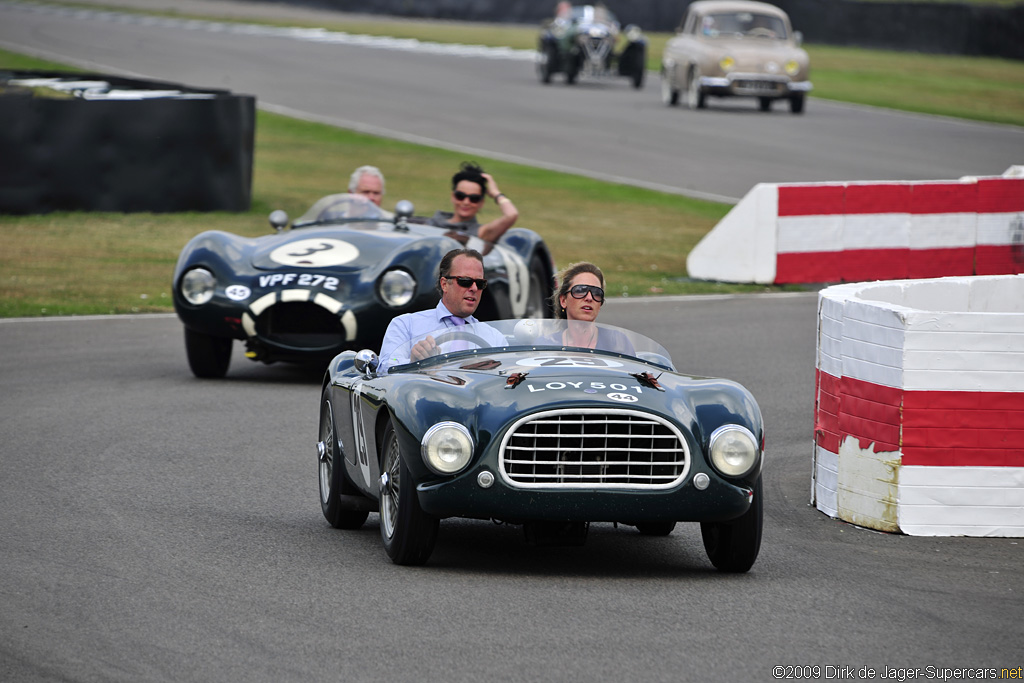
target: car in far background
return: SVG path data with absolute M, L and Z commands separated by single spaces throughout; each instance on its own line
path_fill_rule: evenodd
M 614 14 L 601 5 L 570 6 L 566 1 L 558 4 L 555 17 L 544 23 L 539 40 L 537 62 L 538 74 L 542 83 L 549 84 L 554 73 L 563 73 L 567 84 L 574 84 L 579 76 L 591 77 L 624 76 L 629 78 L 634 88 L 642 88 L 646 71 L 647 41 L 639 27 L 630 24 L 622 31 Z M 620 52 L 615 52 L 621 37 L 625 44 Z
M 709 97 L 750 97 L 758 99 L 760 111 L 769 111 L 776 100 L 787 100 L 792 114 L 804 113 L 806 95 L 813 89 L 809 77 L 809 56 L 801 47 L 802 34 L 793 31 L 789 18 L 784 11 L 770 4 L 748 0 L 699 0 L 690 5 L 676 36 L 670 39 L 664 49 L 661 66 L 661 89 L 663 102 L 671 107 L 677 104 L 681 93 L 685 93 L 685 102 L 689 109 L 704 109 Z
M 248 359 L 269 363 L 279 361 L 308 364 L 326 363 L 346 349 L 379 348 L 387 325 L 395 315 L 434 307 L 439 299 L 436 284 L 440 260 L 450 249 L 468 247 L 484 253 L 484 272 L 489 284 L 475 315 L 484 320 L 520 315 L 530 318 L 552 316 L 551 299 L 555 268 L 549 250 L 538 234 L 525 228 L 510 228 L 496 244 L 416 221 L 411 202 L 400 201 L 393 216 L 360 195 L 343 194 L 325 196 L 288 228 L 288 215 L 278 210 L 269 215 L 274 234 L 250 238 L 219 231 L 206 231 L 193 238 L 180 253 L 173 277 L 173 298 L 176 311 L 184 326 L 186 355 L 193 374 L 205 378 L 223 378 L 229 367 L 234 339 L 244 342 Z

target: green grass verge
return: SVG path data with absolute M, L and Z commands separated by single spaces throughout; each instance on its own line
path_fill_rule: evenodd
M 253 237 L 269 233 L 268 212 L 280 207 L 296 218 L 321 196 L 343 190 L 352 169 L 367 162 L 380 166 L 387 174 L 387 204 L 404 197 L 414 202 L 420 215 L 449 206 L 448 181 L 464 155 L 259 112 L 256 135 L 252 209 L 243 213 L 176 213 L 172 214 L 71 212 L 31 216 L 0 216 L 0 317 L 172 311 L 171 279 L 176 258 L 191 236 L 210 228 Z M 729 206 L 481 158 L 480 162 L 500 181 L 503 191 L 514 198 L 521 214 L 519 225 L 537 230 L 549 245 L 560 268 L 576 260 L 591 260 L 605 268 L 610 296 L 665 294 L 723 293 L 765 291 L 763 286 L 690 282 L 686 277 L 685 257 L 698 241 L 728 212 Z M 0 68 L 56 69 L 61 66 L 0 53 Z M 486 204 L 483 217 L 496 216 L 493 204 Z
M 455 153 L 368 136 L 260 112 L 258 117 L 252 208 L 246 213 L 148 214 L 61 213 L 26 217 L 0 216 L 0 317 L 170 311 L 170 278 L 179 251 L 194 234 L 211 228 L 255 237 L 270 231 L 265 217 L 272 209 L 283 208 L 296 217 L 320 196 L 344 189 L 350 170 L 363 163 L 375 163 L 388 175 L 389 201 L 408 197 L 424 214 L 447 206 L 447 180 L 463 157 Z M 560 268 L 575 260 L 592 260 L 607 269 L 609 295 L 691 294 L 763 291 L 771 288 L 687 281 L 685 256 L 730 208 L 722 205 L 479 158 L 515 200 L 522 216 L 520 224 L 538 231 L 550 245 Z M 1024 63 L 1005 60 L 872 51 L 810 45 L 816 97 L 1024 126 Z M 443 22 L 401 22 L 383 19 L 338 22 L 324 28 L 360 33 L 533 49 L 537 30 L 514 26 L 456 24 Z M 67 66 L 0 51 L 0 68 L 69 70 Z M 655 69 L 668 34 L 651 34 L 649 67 Z

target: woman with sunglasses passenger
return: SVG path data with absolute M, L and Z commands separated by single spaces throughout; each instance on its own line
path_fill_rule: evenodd
M 605 298 L 603 273 L 599 267 L 590 262 L 581 262 L 569 266 L 558 275 L 560 285 L 554 296 L 556 317 L 567 320 L 565 329 L 542 341 L 555 345 L 598 349 L 631 355 L 635 354 L 634 348 L 626 336 L 616 330 L 594 325 Z
M 500 191 L 494 178 L 474 162 L 462 162 L 459 171 L 452 177 L 452 200 L 453 212 L 438 211 L 427 221 L 433 225 L 457 231 L 492 243 L 497 242 L 500 238 L 518 219 L 518 212 L 512 201 Z M 501 216 L 483 225 L 478 222 L 477 216 L 483 205 L 486 197 L 492 198 L 501 212 Z

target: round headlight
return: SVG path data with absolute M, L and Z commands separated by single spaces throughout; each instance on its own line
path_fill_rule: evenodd
M 401 269 L 393 269 L 386 272 L 381 276 L 379 284 L 379 294 L 385 304 L 392 307 L 401 307 L 406 305 L 413 299 L 416 289 L 416 281 L 410 273 Z
M 785 63 L 784 67 L 787 74 L 791 76 L 796 76 L 800 69 L 799 63 L 795 60 L 790 60 Z
M 722 474 L 735 477 L 747 474 L 757 462 L 758 450 L 756 439 L 750 431 L 740 425 L 723 425 L 714 431 L 710 438 L 710 452 L 712 464 Z
M 473 451 L 473 441 L 466 427 L 458 423 L 450 422 L 443 422 L 435 425 L 428 430 L 421 441 L 421 453 L 425 462 L 430 469 L 439 474 L 453 474 L 465 468 L 470 461 Z
M 735 64 L 735 59 L 730 56 L 725 56 L 719 61 L 719 65 L 723 72 L 729 72 L 734 68 Z
M 216 281 L 212 273 L 204 268 L 195 268 L 186 272 L 182 278 L 180 287 L 182 296 L 190 303 L 194 305 L 203 305 L 211 300 L 215 289 Z

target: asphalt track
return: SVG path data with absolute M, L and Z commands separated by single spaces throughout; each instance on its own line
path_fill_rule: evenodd
M 875 669 L 874 679 L 908 677 L 958 679 L 942 669 L 1020 667 L 1024 582 L 1020 539 L 918 538 L 872 532 L 830 519 L 809 506 L 813 411 L 816 296 L 809 294 L 609 300 L 601 320 L 644 331 L 666 344 L 680 370 L 729 377 L 748 386 L 759 400 L 768 427 L 764 540 L 759 560 L 748 575 L 720 576 L 706 559 L 696 526 L 683 525 L 667 538 L 643 538 L 630 529 L 596 524 L 584 548 L 535 548 L 525 544 L 518 529 L 477 522 L 446 520 L 430 564 L 414 569 L 392 566 L 381 549 L 375 514 L 360 532 L 339 532 L 325 525 L 317 503 L 315 456 L 319 372 L 250 363 L 237 351 L 227 380 L 199 382 L 187 370 L 179 322 L 172 315 L 0 321 L 0 680 L 7 681 L 694 681 L 777 680 L 773 667 L 820 667 L 781 670 L 792 679 L 836 679 L 849 666 L 845 680 L 865 680 L 860 667 Z M 0 7 L 0 34 L 8 16 Z
M 816 298 L 810 294 L 610 300 L 601 319 L 624 326 L 644 328 L 666 344 L 681 370 L 738 379 L 757 395 L 768 427 L 763 547 L 752 572 L 736 577 L 716 573 L 705 557 L 696 525 L 682 525 L 668 538 L 643 538 L 630 528 L 595 525 L 584 548 L 536 548 L 525 544 L 519 529 L 481 522 L 445 520 L 432 561 L 423 569 L 392 566 L 381 548 L 376 514 L 357 532 L 339 532 L 326 525 L 317 502 L 315 458 L 319 372 L 248 362 L 237 348 L 227 380 L 196 381 L 186 368 L 180 324 L 172 315 L 0 321 L 0 433 L 3 437 L 0 489 L 0 681 L 570 681 L 769 681 L 775 664 L 829 667 L 1013 667 L 1019 665 L 1024 594 L 1019 539 L 919 538 L 877 533 L 830 519 L 809 506 Z
M 255 95 L 263 107 L 356 129 L 456 149 L 472 155 L 505 159 L 733 203 L 759 182 L 953 179 L 966 175 L 997 175 L 1023 160 L 1024 128 L 981 124 L 839 104 L 811 98 L 805 115 L 793 116 L 780 104 L 768 115 L 759 112 L 754 100 L 712 100 L 709 110 L 694 112 L 661 104 L 657 74 L 651 74 L 642 92 L 634 91 L 624 79 L 541 86 L 529 54 L 481 56 L 482 52 L 433 52 L 417 46 L 366 47 L 303 32 L 254 32 L 234 26 L 98 12 L 48 8 L 0 0 L 0 45 L 65 60 L 106 73 L 120 72 Z M 182 4 L 181 12 L 195 12 L 197 6 L 238 8 L 250 5 L 213 0 Z M 168 0 L 119 0 L 131 4 L 166 5 Z

